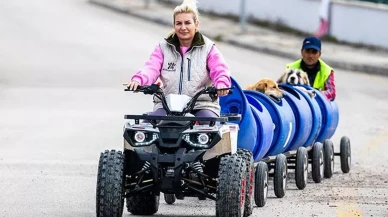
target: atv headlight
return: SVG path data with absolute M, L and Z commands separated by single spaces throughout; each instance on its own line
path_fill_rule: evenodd
M 146 138 L 146 136 L 144 132 L 136 132 L 134 136 L 134 140 L 138 143 L 140 143 L 144 142 L 144 141 Z
M 201 148 L 208 149 L 212 147 L 217 143 L 219 142 L 221 138 L 217 132 L 210 132 L 208 133 L 192 133 L 184 134 L 182 138 L 186 143 L 195 148 Z
M 200 144 L 204 145 L 208 143 L 209 141 L 209 137 L 206 133 L 202 133 L 198 135 L 197 139 Z
M 129 131 L 128 134 L 128 139 L 131 141 L 128 143 L 134 147 L 144 146 L 148 146 L 152 144 L 159 139 L 159 137 L 158 133 L 142 131 Z

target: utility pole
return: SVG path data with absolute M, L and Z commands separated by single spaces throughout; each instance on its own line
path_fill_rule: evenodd
M 241 31 L 242 33 L 246 32 L 247 15 L 246 14 L 246 0 L 240 0 L 240 18 L 239 16 L 240 24 Z

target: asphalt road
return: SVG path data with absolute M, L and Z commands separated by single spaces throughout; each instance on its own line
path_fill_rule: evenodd
M 170 29 L 127 16 L 90 4 L 85 0 L 37 0 L 33 1 L 3 0 L 0 4 L 0 216 L 14 217 L 35 216 L 95 216 L 95 195 L 97 164 L 100 152 L 106 149 L 122 149 L 123 114 L 138 114 L 151 109 L 151 99 L 143 95 L 124 92 L 121 85 L 146 61 L 154 47 Z M 341 136 L 348 135 L 352 141 L 353 166 L 350 174 L 342 174 L 337 160 L 334 177 L 319 184 L 310 181 L 305 191 L 297 190 L 293 181 L 289 182 L 286 197 L 277 200 L 271 190 L 266 207 L 254 209 L 254 216 L 388 216 L 388 157 L 388 113 L 388 91 L 388 78 L 337 70 L 336 74 L 338 95 L 337 100 L 340 110 L 340 123 L 333 139 L 337 152 Z M 244 86 L 264 77 L 279 78 L 284 67 L 290 60 L 244 50 L 224 44 L 217 43 L 232 71 L 234 77 Z M 162 200 L 157 216 L 215 216 L 215 203 L 209 200 L 201 201 L 190 198 L 168 207 Z M 131 216 L 126 211 L 123 216 Z

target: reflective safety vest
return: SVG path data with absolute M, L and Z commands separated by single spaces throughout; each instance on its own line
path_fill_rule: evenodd
M 320 90 L 324 90 L 324 86 L 326 81 L 330 75 L 331 71 L 333 71 L 333 69 L 323 61 L 319 59 L 320 65 L 320 71 L 318 71 L 314 81 L 313 87 Z M 298 69 L 302 70 L 301 65 L 302 58 L 292 63 L 287 64 L 286 67 L 288 69 Z

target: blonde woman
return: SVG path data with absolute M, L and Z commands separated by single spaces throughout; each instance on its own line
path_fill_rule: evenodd
M 173 31 L 163 40 L 157 46 L 144 66 L 136 74 L 132 76 L 131 80 L 127 85 L 130 90 L 134 90 L 140 85 L 148 85 L 153 84 L 159 77 L 163 84 L 162 88 L 165 94 L 184 94 L 192 97 L 200 90 L 204 87 L 213 85 L 217 88 L 226 88 L 231 86 L 230 72 L 228 67 L 224 60 L 223 56 L 212 41 L 198 31 L 199 25 L 199 14 L 195 0 L 184 0 L 184 2 L 175 8 L 173 14 Z M 218 117 L 220 113 L 219 99 L 213 102 L 209 96 L 203 95 L 198 100 L 194 108 L 193 114 L 198 117 Z M 155 101 L 154 111 L 149 114 L 156 115 L 165 116 L 166 112 L 159 101 Z M 228 94 L 228 90 L 218 91 L 218 95 L 221 96 Z

